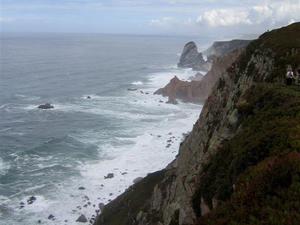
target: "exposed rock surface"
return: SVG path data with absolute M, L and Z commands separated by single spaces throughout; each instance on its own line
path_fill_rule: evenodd
M 168 165 L 166 169 L 148 176 L 133 186 L 118 198 L 107 205 L 95 224 L 100 225 L 161 225 L 234 224 L 247 225 L 250 220 L 254 224 L 274 224 L 274 220 L 281 224 L 299 224 L 300 212 L 295 210 L 300 204 L 300 152 L 299 134 L 300 130 L 300 94 L 298 88 L 282 86 L 287 62 L 295 68 L 299 67 L 300 59 L 299 51 L 295 54 L 288 54 L 294 49 L 300 49 L 300 23 L 296 23 L 287 27 L 263 34 L 259 39 L 252 42 L 237 60 L 234 66 L 222 74 L 205 104 L 198 120 L 195 124 L 192 131 L 181 145 L 176 159 Z
M 227 54 L 237 49 L 244 48 L 252 41 L 249 40 L 233 40 L 229 41 L 217 41 L 213 43 L 213 45 L 206 50 L 205 49 L 204 54 L 208 56 L 208 57 L 213 56 L 217 56 L 217 57 L 226 55 Z
M 209 69 L 209 65 L 204 59 L 202 53 L 199 53 L 198 50 L 197 45 L 193 42 L 188 42 L 184 47 L 183 51 L 181 55 L 180 60 L 178 64 L 178 67 L 187 68 L 191 68 L 194 70 L 207 70 Z
M 206 100 L 215 84 L 221 76 L 227 69 L 231 67 L 233 62 L 239 57 L 243 50 L 239 49 L 228 54 L 222 57 L 218 57 L 215 59 L 211 69 L 200 81 L 196 80 L 188 81 L 183 81 L 179 80 L 176 76 L 163 88 L 157 90 L 154 94 L 157 94 L 169 97 L 169 101 L 174 101 L 177 99 L 187 102 L 202 103 Z

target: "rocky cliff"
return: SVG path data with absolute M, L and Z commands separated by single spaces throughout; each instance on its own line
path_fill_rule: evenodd
M 216 57 L 209 72 L 200 80 L 184 81 L 179 80 L 176 76 L 164 87 L 158 90 L 153 94 L 158 94 L 169 97 L 170 102 L 176 102 L 176 98 L 186 102 L 200 103 L 204 103 L 207 98 L 210 94 L 213 87 L 221 76 L 226 70 L 232 66 L 232 65 L 244 50 L 245 49 L 237 49 L 229 53 L 224 56 L 220 57 Z
M 260 38 L 250 43 L 246 50 L 241 54 L 232 67 L 223 73 L 206 102 L 199 118 L 192 130 L 180 147 L 178 156 L 162 171 L 149 175 L 105 207 L 96 224 L 101 225 L 164 225 L 227 224 L 297 224 L 300 220 L 300 135 L 300 92 L 299 87 L 282 85 L 287 64 L 295 68 L 300 65 L 300 23 L 296 23 L 289 26 L 263 34 Z
M 237 40 L 223 41 L 217 41 L 213 43 L 213 45 L 203 52 L 203 53 L 209 57 L 210 56 L 215 56 L 220 57 L 218 56 L 223 56 L 231 52 L 236 49 L 244 48 L 252 41 L 248 40 L 241 40 L 235 39 Z

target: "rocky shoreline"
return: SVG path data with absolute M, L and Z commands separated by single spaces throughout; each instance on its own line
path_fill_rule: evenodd
M 299 66 L 300 42 L 296 39 L 300 34 L 300 23 L 295 23 L 286 27 L 263 34 L 260 38 L 251 42 L 247 48 L 238 55 L 234 63 L 222 72 L 206 101 L 200 116 L 192 131 L 181 144 L 178 156 L 163 170 L 151 174 L 131 187 L 124 193 L 104 207 L 103 211 L 97 219 L 94 225 L 181 225 L 236 224 L 247 225 L 251 220 L 255 224 L 275 224 L 271 222 L 280 221 L 276 224 L 298 224 L 300 213 L 293 210 L 299 206 L 300 192 L 299 187 L 300 181 L 297 175 L 300 171 L 299 137 L 294 133 L 299 133 L 299 113 L 300 107 L 299 88 L 283 86 L 284 73 L 289 63 L 295 68 Z M 178 85 L 179 81 L 176 79 L 171 82 Z M 285 41 L 288 36 L 290 41 Z

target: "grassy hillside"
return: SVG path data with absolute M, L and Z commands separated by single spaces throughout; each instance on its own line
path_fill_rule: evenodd
M 274 225 L 291 224 L 299 224 L 300 218 L 300 86 L 286 86 L 275 81 L 282 81 L 288 64 L 296 68 L 300 65 L 300 22 L 285 28 L 272 31 L 261 36 L 258 40 L 251 43 L 248 48 L 239 65 L 242 70 L 248 70 L 247 76 L 259 77 L 258 72 L 255 68 L 250 71 L 246 61 L 256 54 L 260 54 L 264 51 L 273 58 L 275 67 L 266 83 L 258 79 L 239 99 L 235 106 L 239 111 L 240 128 L 232 139 L 226 141 L 205 167 L 201 179 L 201 184 L 193 198 L 193 207 L 199 218 L 199 225 L 221 225 L 225 224 L 240 225 L 248 224 L 255 225 L 270 224 Z M 212 210 L 206 216 L 201 216 L 201 197 Z

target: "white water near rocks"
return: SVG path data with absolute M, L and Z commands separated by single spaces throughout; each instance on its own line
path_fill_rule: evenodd
M 47 37 L 31 37 L 22 38 L 10 37 L 3 41 L 5 55 L 1 56 L 2 69 L 0 86 L 3 93 L 0 98 L 0 138 L 1 142 L 0 155 L 0 224 L 7 225 L 30 224 L 77 224 L 76 219 L 83 213 L 89 221 L 99 208 L 98 203 L 107 203 L 133 184 L 134 179 L 163 168 L 175 158 L 184 133 L 190 131 L 201 110 L 201 105 L 182 103 L 175 105 L 166 104 L 167 99 L 153 94 L 155 90 L 165 85 L 175 75 L 183 79 L 187 79 L 196 73 L 190 70 L 181 70 L 172 65 L 179 59 L 176 54 L 188 40 L 182 38 L 93 36 L 77 37 Z M 37 105 L 50 101 L 56 108 L 44 111 L 37 109 Z M 51 50 L 51 45 L 62 45 L 61 49 Z M 110 48 L 110 54 L 100 53 L 106 47 Z M 31 196 L 36 197 L 31 205 L 27 202 Z M 114 174 L 112 178 L 104 179 L 110 173 Z M 148 43 L 145 47 L 145 38 Z M 22 51 L 17 50 L 22 46 Z

